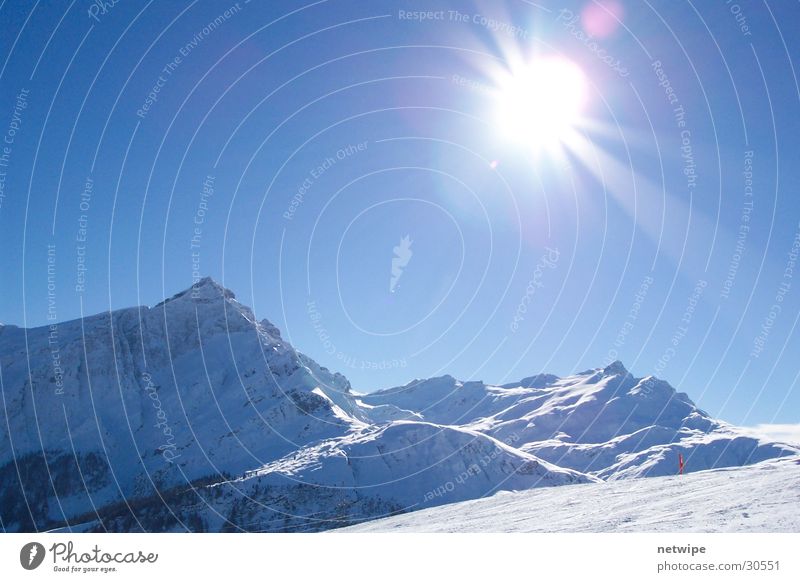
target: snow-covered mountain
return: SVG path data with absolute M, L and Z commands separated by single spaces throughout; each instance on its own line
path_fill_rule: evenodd
M 688 472 L 720 467 L 739 466 L 796 453 L 796 447 L 766 441 L 711 417 L 696 407 L 686 394 L 677 392 L 666 382 L 653 377 L 634 378 L 618 360 L 603 369 L 595 369 L 564 378 L 548 375 L 540 375 L 502 386 L 493 386 L 478 382 L 460 382 L 449 376 L 412 382 L 405 386 L 377 392 L 362 397 L 363 402 L 372 405 L 391 405 L 411 411 L 415 418 L 446 424 L 456 424 L 505 440 L 513 440 L 517 448 L 558 465 L 607 479 L 669 475 L 677 471 L 679 454 L 683 455 Z
M 265 322 L 256 322 L 250 309 L 238 303 L 232 293 L 207 280 L 153 308 L 126 309 L 42 328 L 27 330 L 5 326 L 0 334 L 5 422 L 0 437 L 0 471 L 4 478 L 23 482 L 26 495 L 3 488 L 4 525 L 61 522 L 114 501 L 144 497 L 209 476 L 235 475 L 275 459 L 309 443 L 363 426 L 345 379 L 318 366 L 282 341 L 276 328 Z M 9 500 L 15 509 L 7 514 Z
M 679 451 L 687 460 L 687 471 L 752 463 L 763 459 L 799 454 L 793 446 L 763 442 L 711 418 L 661 380 L 633 378 L 620 363 L 567 378 L 540 375 L 501 387 L 440 377 L 366 395 L 354 394 L 346 378 L 321 366 L 289 345 L 269 321 L 257 322 L 251 310 L 211 279 L 206 279 L 154 307 L 137 307 L 31 330 L 0 325 L 0 377 L 4 420 L 0 435 L 0 524 L 5 530 L 24 531 L 61 527 L 104 531 L 226 530 L 291 531 L 322 530 L 378 517 L 512 490 L 675 473 Z

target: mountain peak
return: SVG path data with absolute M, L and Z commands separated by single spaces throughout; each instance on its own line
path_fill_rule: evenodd
M 202 278 L 191 286 L 187 291 L 205 296 L 210 295 L 221 295 L 226 298 L 235 299 L 235 294 L 230 290 L 217 283 L 212 277 L 208 276 Z
M 609 375 L 628 375 L 629 373 L 622 362 L 619 360 L 615 360 L 604 368 L 602 370 L 604 374 Z
M 159 303 L 156 307 L 181 299 L 187 299 L 202 303 L 207 303 L 224 299 L 235 299 L 235 294 L 230 290 L 217 283 L 212 277 L 203 277 L 194 283 L 188 288 Z

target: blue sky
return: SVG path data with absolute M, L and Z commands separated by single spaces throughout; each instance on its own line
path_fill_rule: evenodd
M 0 6 L 0 133 L 12 140 L 1 168 L 0 240 L 3 244 L 1 322 L 31 327 L 136 304 L 152 304 L 191 285 L 195 274 L 212 276 L 280 328 L 297 348 L 350 378 L 356 390 L 368 391 L 446 372 L 462 379 L 506 382 L 542 371 L 565 375 L 621 359 L 638 376 L 657 374 L 688 393 L 708 412 L 736 423 L 797 423 L 800 284 L 794 277 L 800 218 L 798 151 L 800 93 L 792 63 L 800 61 L 796 34 L 800 10 L 794 3 L 604 2 L 604 9 L 587 2 L 328 2 L 167 2 L 99 4 L 7 1 Z M 496 130 L 499 79 L 521 63 L 566 59 L 586 75 L 586 101 L 567 141 L 538 151 Z M 55 292 L 48 298 L 48 248 L 54 261 Z M 409 13 L 431 11 L 424 21 Z

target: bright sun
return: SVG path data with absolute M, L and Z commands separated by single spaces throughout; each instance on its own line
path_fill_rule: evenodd
M 530 147 L 536 152 L 557 147 L 564 141 L 579 121 L 587 96 L 587 81 L 583 71 L 574 63 L 564 58 L 548 57 L 533 61 L 520 70 L 514 71 L 499 83 L 496 105 L 496 122 L 504 137 Z

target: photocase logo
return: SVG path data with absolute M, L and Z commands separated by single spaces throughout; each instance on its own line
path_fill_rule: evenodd
M 20 562 L 23 568 L 27 570 L 33 570 L 40 566 L 45 557 L 45 549 L 43 545 L 37 542 L 30 542 L 23 546 L 20 552 Z
M 396 289 L 399 280 L 403 273 L 403 269 L 407 266 L 413 254 L 410 248 L 413 242 L 408 234 L 401 239 L 399 244 L 393 248 L 394 254 L 392 260 L 390 284 L 390 292 L 394 293 Z

